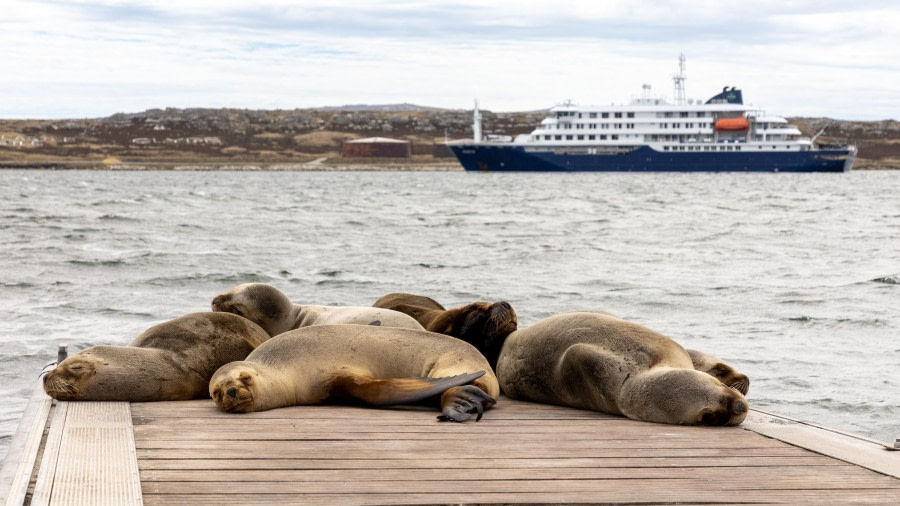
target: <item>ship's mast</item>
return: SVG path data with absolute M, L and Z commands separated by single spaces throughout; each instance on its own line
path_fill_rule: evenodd
M 686 101 L 685 96 L 685 92 L 684 81 L 686 78 L 684 74 L 685 68 L 685 56 L 682 52 L 679 56 L 679 62 L 678 73 L 673 77 L 674 83 L 674 96 L 675 104 L 680 105 L 684 105 Z
M 475 142 L 481 142 L 483 137 L 482 134 L 482 117 L 478 107 L 478 103 L 476 99 L 475 102 L 473 116 L 473 138 Z

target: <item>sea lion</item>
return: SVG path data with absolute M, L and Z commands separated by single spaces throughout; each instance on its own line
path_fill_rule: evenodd
M 270 337 L 264 330 L 249 320 L 229 313 L 202 312 L 188 314 L 149 328 L 134 339 L 126 346 L 94 346 L 81 351 L 64 360 L 44 377 L 43 386 L 46 393 L 54 399 L 66 401 L 129 401 L 138 402 L 193 399 L 207 396 L 210 376 L 223 364 L 242 359 Z
M 718 358 L 696 350 L 690 349 L 686 350 L 691 358 L 694 368 L 699 371 L 704 372 L 718 379 L 723 383 L 731 387 L 736 389 L 745 395 L 748 393 L 750 381 L 747 376 L 739 372 L 732 366 L 726 362 Z
M 425 330 L 416 320 L 405 314 L 395 311 L 370 307 L 303 305 L 294 304 L 285 294 L 273 286 L 261 283 L 249 283 L 236 286 L 213 298 L 211 305 L 212 310 L 233 313 L 247 318 L 260 326 L 273 336 L 298 328 L 315 325 L 344 324 L 359 324 Z
M 526 328 L 517 330 L 507 337 L 498 357 L 496 372 L 503 390 L 510 398 L 569 406 L 625 416 L 632 419 L 662 423 L 698 425 L 738 425 L 746 416 L 750 406 L 742 393 L 726 385 L 710 374 L 696 370 L 687 351 L 671 339 L 640 325 L 605 314 L 582 312 L 552 316 Z
M 243 360 L 226 364 L 216 371 L 209 383 L 209 393 L 223 412 L 244 413 L 296 405 L 305 405 L 354 399 L 373 405 L 407 404 L 441 394 L 442 420 L 464 421 L 477 412 L 479 420 L 484 408 L 494 404 L 499 392 L 499 385 L 485 358 L 471 345 L 444 335 L 419 330 L 346 324 L 303 327 L 278 335 L 259 347 Z
M 416 319 L 426 330 L 452 336 L 472 344 L 487 357 L 492 368 L 496 368 L 496 360 L 492 361 L 491 356 L 496 358 L 506 336 L 517 329 L 517 314 L 506 300 L 492 303 L 479 301 L 448 310 L 431 298 L 419 295 L 403 293 L 392 293 L 382 297 L 374 303 L 374 307 L 390 309 L 407 314 Z

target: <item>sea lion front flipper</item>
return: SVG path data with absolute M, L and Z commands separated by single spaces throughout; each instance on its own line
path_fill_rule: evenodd
M 480 420 L 484 411 L 484 403 L 486 402 L 490 405 L 496 404 L 496 400 L 475 385 L 466 385 L 448 389 L 441 397 L 442 414 L 437 417 L 439 421 L 448 421 L 463 422 L 471 418 L 472 414 L 477 412 L 476 422 Z
M 343 376 L 336 379 L 333 384 L 332 395 L 343 395 L 358 399 L 372 405 L 379 406 L 409 404 L 441 394 L 451 388 L 467 384 L 484 375 L 486 371 L 480 371 L 470 374 L 463 374 L 450 377 L 435 378 L 427 377 L 376 379 L 368 378 L 357 375 Z

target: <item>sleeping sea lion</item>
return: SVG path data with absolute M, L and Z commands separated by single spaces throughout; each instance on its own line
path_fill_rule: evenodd
M 44 377 L 43 386 L 46 393 L 54 399 L 66 401 L 130 401 L 137 402 L 193 399 L 207 396 L 210 376 L 222 365 L 245 357 L 258 346 L 270 338 L 262 328 L 247 319 L 228 313 L 205 312 L 188 314 L 152 327 L 139 335 L 126 346 L 94 346 L 78 352 L 60 363 Z
M 712 375 L 696 370 L 688 352 L 672 340 L 645 327 L 606 314 L 577 312 L 552 316 L 526 328 L 517 330 L 508 336 L 496 360 L 496 372 L 504 393 L 512 398 L 600 411 L 639 420 L 663 423 L 697 425 L 738 425 L 746 416 L 750 406 L 742 393 L 720 381 Z
M 369 307 L 301 305 L 295 304 L 282 292 L 273 286 L 261 283 L 249 283 L 236 286 L 214 298 L 211 304 L 212 310 L 233 313 L 244 317 L 259 325 L 272 336 L 298 328 L 315 325 L 342 324 L 359 324 L 424 330 L 422 326 L 411 317 L 400 312 Z
M 496 368 L 496 361 L 491 361 L 491 357 L 496 357 L 506 337 L 517 328 L 517 315 L 509 303 L 504 301 L 492 303 L 479 301 L 448 310 L 431 298 L 419 295 L 403 293 L 392 293 L 380 298 L 374 303 L 374 307 L 390 309 L 404 313 L 416 319 L 426 330 L 452 336 L 472 344 L 487 357 L 492 368 Z
M 494 404 L 499 391 L 499 385 L 485 358 L 471 345 L 447 336 L 421 330 L 343 324 L 304 327 L 278 335 L 259 347 L 243 360 L 223 365 L 213 376 L 209 384 L 209 392 L 222 412 L 245 413 L 296 405 L 305 405 L 354 399 L 373 405 L 407 404 L 440 395 L 442 420 L 464 421 L 477 411 L 479 420 L 484 408 Z

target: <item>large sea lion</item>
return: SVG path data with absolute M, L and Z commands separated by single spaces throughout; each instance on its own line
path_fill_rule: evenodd
M 517 314 L 508 302 L 502 301 L 492 303 L 479 301 L 448 310 L 431 298 L 407 293 L 392 293 L 382 297 L 374 303 L 375 307 L 390 309 L 407 314 L 416 319 L 426 330 L 452 336 L 472 344 L 487 357 L 492 368 L 496 368 L 496 361 L 490 359 L 497 356 L 507 335 L 517 329 Z
M 135 402 L 194 399 L 207 396 L 209 380 L 214 372 L 224 364 L 244 358 L 259 345 L 269 339 L 269 335 L 261 328 L 247 319 L 228 313 L 205 312 L 188 314 L 149 328 L 134 339 L 126 346 L 94 346 L 78 352 L 60 363 L 44 377 L 43 386 L 46 393 L 54 399 L 68 401 L 131 401 Z
M 485 358 L 471 345 L 447 336 L 420 330 L 343 324 L 304 327 L 278 335 L 259 347 L 243 360 L 223 365 L 213 376 L 209 384 L 209 392 L 222 412 L 245 413 L 296 405 L 305 405 L 354 399 L 373 405 L 406 404 L 441 395 L 442 420 L 464 421 L 477 411 L 479 419 L 485 407 L 494 404 L 499 391 L 499 385 Z
M 747 415 L 749 404 L 741 392 L 723 383 L 711 374 L 696 370 L 688 352 L 674 341 L 645 327 L 610 315 L 587 312 L 576 312 L 552 316 L 526 328 L 517 330 L 508 336 L 496 360 L 496 372 L 503 391 L 511 398 L 589 409 L 651 422 L 697 425 L 738 425 Z
M 349 324 L 371 325 L 425 330 L 414 318 L 396 311 L 369 307 L 305 305 L 294 304 L 285 294 L 273 286 L 261 283 L 249 283 L 236 286 L 213 298 L 211 305 L 213 311 L 230 312 L 249 319 L 263 328 L 272 336 L 303 327 L 316 325 Z

